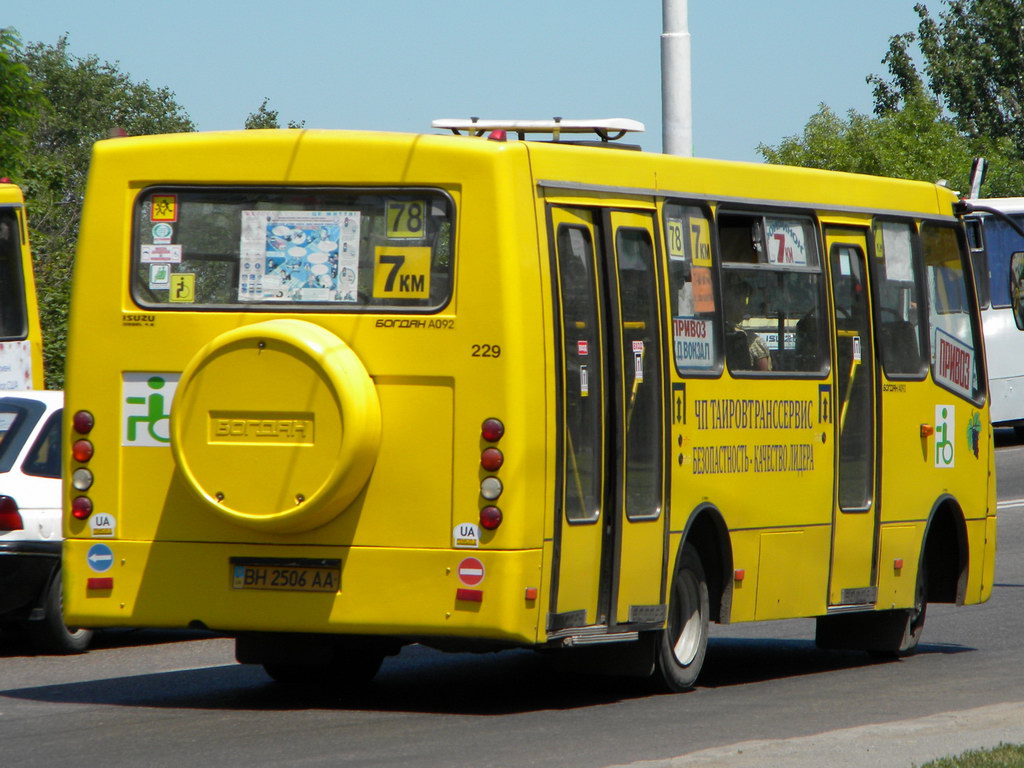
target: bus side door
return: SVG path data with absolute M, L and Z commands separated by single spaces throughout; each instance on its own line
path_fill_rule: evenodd
M 568 631 L 575 627 L 663 621 L 663 579 L 665 546 L 663 393 L 664 385 L 653 216 L 615 211 L 602 215 L 591 209 L 550 208 L 558 311 L 557 354 L 560 400 L 558 479 L 555 533 L 555 572 L 553 576 L 549 632 Z
M 556 359 L 560 407 L 557 411 L 558 463 L 555 515 L 555 559 L 548 630 L 553 632 L 600 622 L 599 609 L 606 484 L 605 436 L 607 425 L 604 319 L 600 296 L 599 231 L 591 210 L 553 208 L 550 212 L 555 255 L 553 274 L 557 302 Z
M 835 328 L 834 400 L 838 458 L 834 510 L 829 605 L 864 605 L 876 602 L 876 579 L 875 564 L 879 517 L 875 478 L 877 447 L 878 406 L 876 400 L 876 373 L 867 266 L 867 234 L 863 230 L 828 228 L 826 232 L 826 244 L 829 256 Z
M 659 309 L 661 305 L 654 234 L 654 222 L 651 214 L 613 211 L 610 215 L 609 301 L 612 307 L 613 329 L 614 389 L 617 406 L 614 417 L 619 438 L 615 455 L 617 484 L 615 508 L 619 526 L 612 592 L 616 600 L 615 618 L 618 623 L 639 624 L 664 621 L 664 578 L 667 529 L 664 511 L 665 444 L 663 329 Z

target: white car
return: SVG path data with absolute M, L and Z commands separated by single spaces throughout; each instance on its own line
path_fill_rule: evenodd
M 63 393 L 58 391 L 24 391 L 0 397 L 0 625 L 25 628 L 37 649 L 59 653 L 84 652 L 92 637 L 92 630 L 66 627 L 62 617 L 61 560 L 61 503 L 62 499 L 61 460 Z

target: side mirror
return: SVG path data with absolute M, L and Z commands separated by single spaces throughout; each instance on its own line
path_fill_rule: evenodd
M 1024 330 L 1024 252 L 1013 252 L 1010 259 L 1010 290 L 1013 314 L 1016 325 L 1020 330 Z

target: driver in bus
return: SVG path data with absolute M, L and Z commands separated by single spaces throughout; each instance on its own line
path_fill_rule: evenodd
M 726 351 L 727 360 L 730 370 L 741 370 L 771 371 L 772 367 L 770 352 L 767 346 L 758 334 L 741 326 L 752 291 L 750 284 L 744 280 L 738 280 L 725 287 L 724 296 Z

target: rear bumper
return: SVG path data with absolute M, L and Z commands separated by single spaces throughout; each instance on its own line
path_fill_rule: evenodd
M 223 544 L 105 540 L 112 551 L 112 565 L 99 572 L 89 564 L 88 554 L 95 541 L 67 539 L 64 546 L 64 609 L 68 623 L 81 626 L 202 627 L 225 632 L 302 632 L 390 636 L 399 638 L 454 637 L 528 644 L 538 643 L 538 632 L 543 625 L 542 599 L 527 596 L 543 594 L 540 549 L 505 551 Z M 232 576 L 231 558 L 341 559 L 340 589 L 330 592 L 279 591 L 236 588 Z M 469 557 L 480 561 L 472 566 L 471 584 L 459 579 L 460 565 Z

